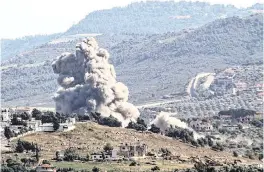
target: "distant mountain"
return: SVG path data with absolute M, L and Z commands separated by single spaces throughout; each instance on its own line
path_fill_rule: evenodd
M 53 39 L 60 36 L 60 34 L 53 34 L 49 35 L 43 35 L 27 36 L 22 38 L 14 39 L 2 39 L 1 42 L 1 59 L 4 60 L 8 58 L 10 58 L 22 52 L 30 50 L 36 47 L 46 43 Z
M 213 5 L 203 2 L 188 2 L 182 1 L 178 2 L 168 1 L 164 2 L 156 1 L 149 1 L 145 2 L 139 2 L 133 3 L 125 7 L 121 7 L 104 10 L 93 11 L 77 24 L 71 27 L 65 34 L 94 33 L 140 33 L 138 34 L 147 33 L 157 33 L 174 32 L 188 28 L 194 28 L 215 20 L 217 19 L 235 16 L 246 16 L 255 13 L 262 12 L 259 10 L 263 10 L 263 4 L 256 4 L 248 8 L 237 8 L 232 5 Z
M 151 34 L 147 35 L 137 34 L 104 34 L 96 37 L 101 47 L 104 47 L 109 50 L 113 64 L 115 65 L 118 81 L 122 81 L 129 87 L 130 93 L 130 98 L 137 103 L 153 100 L 157 100 L 165 95 L 170 95 L 184 92 L 184 87 L 188 80 L 199 72 L 211 72 L 215 69 L 224 68 L 228 66 L 245 64 L 250 63 L 263 63 L 263 17 L 260 13 L 243 18 L 233 17 L 217 20 L 195 29 L 186 29 L 179 32 L 169 32 L 161 34 Z M 76 40 L 65 42 L 60 42 L 53 44 L 49 43 L 41 46 L 29 52 L 23 53 L 19 56 L 7 61 L 3 67 L 2 74 L 2 105 L 9 104 L 25 104 L 26 100 L 30 100 L 29 103 L 33 105 L 37 103 L 48 104 L 52 103 L 51 97 L 57 88 L 56 77 L 52 71 L 51 62 L 56 56 L 65 51 L 74 52 Z M 30 59 L 32 64 L 28 65 Z

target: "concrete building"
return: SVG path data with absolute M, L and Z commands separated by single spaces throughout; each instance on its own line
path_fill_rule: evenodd
M 117 151 L 116 150 L 112 150 L 112 151 L 105 152 L 93 153 L 91 154 L 91 158 L 93 161 L 108 160 L 114 160 L 118 159 L 117 155 Z
M 27 123 L 27 127 L 28 127 L 34 130 L 37 130 L 38 126 L 42 125 L 41 124 L 41 120 L 35 120 L 35 118 L 33 118 L 29 121 L 28 119 Z
M 222 125 L 218 128 L 223 129 L 225 129 L 230 131 L 234 131 L 239 129 L 239 126 L 237 125 Z
M 191 121 L 190 120 L 189 126 L 195 130 L 201 132 L 205 132 L 214 130 L 213 129 L 213 127 L 210 121 L 208 120 L 195 119 Z
M 8 108 L 2 108 L 1 111 L 1 121 L 4 122 L 10 122 L 11 121 L 11 117 L 12 109 Z
M 147 152 L 147 145 L 143 143 L 140 143 L 139 141 L 135 143 L 121 143 L 119 147 L 119 155 L 120 155 L 126 158 L 137 157 L 145 157 L 145 156 Z
M 54 123 L 44 123 L 42 124 L 38 126 L 37 125 L 36 131 L 43 132 L 52 132 L 54 131 L 53 124 Z M 73 123 L 60 123 L 60 126 L 58 130 L 56 131 L 68 131 L 74 129 L 74 127 Z

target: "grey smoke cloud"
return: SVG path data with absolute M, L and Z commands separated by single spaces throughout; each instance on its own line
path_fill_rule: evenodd
M 175 117 L 172 117 L 170 113 L 166 112 L 160 112 L 156 117 L 151 123 L 154 124 L 158 127 L 159 127 L 162 132 L 165 132 L 168 128 L 169 130 L 170 126 L 184 128 L 182 129 L 187 129 L 193 132 L 194 136 L 194 139 L 197 139 L 205 136 L 199 134 L 192 129 L 193 128 L 188 127 L 188 125 L 186 123 Z
M 95 38 L 87 38 L 76 45 L 76 54 L 68 53 L 64 53 L 60 56 L 52 64 L 54 73 L 59 74 L 57 81 L 60 86 L 57 91 L 54 97 L 56 104 L 56 110 L 63 113 L 82 112 L 86 111 L 89 112 L 99 112 L 101 115 L 106 117 L 112 115 L 122 122 L 123 126 L 127 126 L 130 121 L 136 121 L 140 114 L 137 108 L 132 104 L 127 102 L 129 94 L 128 88 L 122 83 L 116 81 L 116 73 L 113 65 L 108 62 L 109 54 L 106 49 L 99 48 Z

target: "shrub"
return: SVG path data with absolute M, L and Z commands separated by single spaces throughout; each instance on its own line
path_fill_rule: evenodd
M 152 124 L 150 129 L 148 130 L 154 133 L 160 133 L 160 128 L 156 127 L 156 125 L 154 124 Z
M 5 127 L 4 130 L 4 134 L 5 136 L 8 140 L 12 137 L 14 137 L 14 133 L 11 131 L 9 127 Z
M 116 118 L 111 115 L 108 117 L 99 117 L 98 122 L 98 124 L 103 125 L 105 125 L 111 127 L 121 127 L 122 125 L 122 123 L 121 122 L 116 119 L 118 118 Z
M 99 172 L 101 170 L 97 167 L 93 167 L 92 172 Z
M 138 164 L 134 161 L 133 161 L 128 165 L 131 166 L 136 166 Z
M 51 163 L 47 160 L 43 160 L 42 163 L 43 164 L 49 164 Z
M 157 166 L 155 166 L 151 168 L 151 171 L 159 171 L 161 169 Z
M 238 153 L 235 151 L 233 151 L 233 155 L 234 157 L 238 157 Z
M 126 128 L 134 129 L 138 131 L 144 131 L 148 129 L 144 126 L 145 125 L 140 124 L 130 121 L 127 127 Z
M 108 143 L 103 147 L 105 148 L 103 148 L 105 152 L 113 150 L 113 146 L 109 143 Z
M 79 156 L 73 148 L 67 148 L 65 151 L 64 156 L 64 160 L 67 161 L 72 161 L 77 160 Z

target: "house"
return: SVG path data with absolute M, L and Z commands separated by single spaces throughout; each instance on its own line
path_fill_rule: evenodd
M 36 130 L 38 127 L 39 126 L 41 125 L 41 120 L 35 120 L 35 118 L 31 118 L 33 119 L 27 121 L 27 127 L 32 128 L 30 129 Z
M 17 134 L 19 134 L 21 130 L 22 129 L 26 126 L 20 125 L 10 125 L 9 127 L 11 131 L 12 131 Z
M 239 126 L 237 125 L 222 125 L 218 128 L 227 130 L 232 131 L 239 130 Z
M 38 125 L 36 129 L 36 131 L 45 132 L 52 132 L 54 131 L 53 124 L 54 123 L 44 123 L 39 125 Z M 58 124 L 60 125 L 57 131 L 68 131 L 74 129 L 75 125 L 74 127 L 73 123 L 65 122 L 67 123 L 62 123 Z
M 253 116 L 255 115 L 248 115 L 246 116 L 237 118 L 237 121 L 243 123 L 247 123 L 253 121 L 255 117 Z
M 213 127 L 209 120 L 202 119 L 204 120 L 198 119 L 194 119 L 190 121 L 189 124 L 190 127 L 197 131 L 205 132 L 208 131 L 212 131 L 213 129 Z
M 10 122 L 11 121 L 11 117 L 12 109 L 8 108 L 2 108 L 1 111 L 1 121 L 4 122 Z
M 55 166 L 54 168 L 52 165 L 48 164 L 42 164 L 36 167 L 36 172 L 56 172 Z
M 221 122 L 226 123 L 231 123 L 232 121 L 232 116 L 228 114 L 226 115 L 222 115 L 220 116 Z
M 112 151 L 105 152 L 93 153 L 91 154 L 91 158 L 93 161 L 108 160 L 116 160 L 117 158 L 117 151 L 115 150 L 110 150 Z
M 121 143 L 119 147 L 119 155 L 120 155 L 126 158 L 137 157 L 145 157 L 145 156 L 147 152 L 147 145 L 143 143 L 140 143 L 139 141 L 136 143 Z

